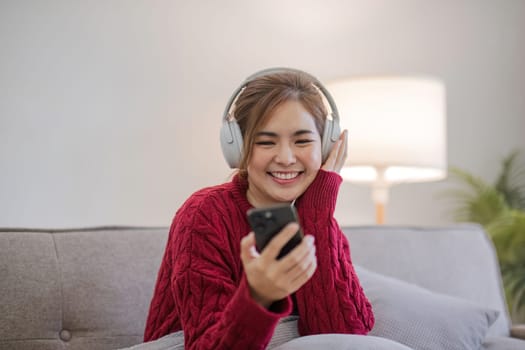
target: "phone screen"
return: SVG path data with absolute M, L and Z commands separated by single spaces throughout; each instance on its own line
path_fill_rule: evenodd
M 265 247 L 271 240 L 278 233 L 290 222 L 299 222 L 296 209 L 293 205 L 287 204 L 264 208 L 252 208 L 247 213 L 248 220 L 255 234 L 256 243 L 256 247 L 259 252 L 262 252 Z M 281 250 L 277 258 L 278 259 L 283 257 L 302 241 L 303 235 L 301 228 L 284 246 Z

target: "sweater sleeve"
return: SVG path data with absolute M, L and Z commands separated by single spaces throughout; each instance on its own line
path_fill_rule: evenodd
M 178 276 L 174 282 L 175 303 L 180 307 L 182 324 L 185 336 L 185 349 L 265 349 L 271 338 L 279 319 L 289 314 L 292 306 L 291 301 L 287 298 L 273 305 L 271 312 L 254 302 L 250 295 L 247 282 L 244 277 L 238 287 L 216 276 L 208 276 L 198 272 L 189 270 Z
M 233 263 L 237 250 L 230 248 L 220 226 L 208 217 L 193 213 L 183 218 L 179 215 L 170 235 L 164 260 L 171 265 L 168 278 L 169 292 L 173 301 L 173 309 L 171 313 L 177 315 L 185 336 L 185 349 L 192 350 L 203 349 L 264 349 L 271 339 L 275 328 L 280 318 L 289 314 L 292 308 L 291 298 L 287 298 L 273 304 L 271 310 L 263 308 L 252 299 L 244 273 L 238 271 L 237 266 Z M 169 318 L 169 313 L 165 314 L 161 319 Z
M 297 305 L 301 316 L 299 322 L 299 331 L 301 335 L 325 333 L 339 333 L 366 334 L 373 328 L 374 318 L 371 305 L 365 295 L 352 265 L 348 243 L 333 215 L 335 208 L 337 195 L 342 179 L 337 173 L 320 170 L 315 180 L 297 202 L 297 207 L 304 233 L 315 236 L 318 267 L 311 279 L 300 289 L 296 293 Z

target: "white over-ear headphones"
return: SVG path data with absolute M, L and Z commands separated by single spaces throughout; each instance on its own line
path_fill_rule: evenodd
M 306 72 L 295 69 L 287 68 L 271 68 L 257 72 L 249 77 L 234 91 L 227 104 L 222 118 L 223 122 L 220 133 L 221 148 L 226 161 L 231 168 L 238 168 L 240 162 L 242 157 L 243 139 L 239 125 L 231 113 L 232 108 L 240 93 L 246 86 L 249 83 L 255 79 L 270 74 L 291 72 L 304 74 L 311 78 L 316 86 L 324 96 L 328 103 L 331 110 L 327 117 L 322 138 L 322 155 L 323 163 L 328 157 L 330 151 L 339 138 L 340 134 L 339 117 L 336 105 L 331 95 L 321 83 L 314 77 Z

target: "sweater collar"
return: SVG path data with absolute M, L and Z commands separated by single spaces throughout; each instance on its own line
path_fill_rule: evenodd
M 239 176 L 238 172 L 234 176 L 232 180 L 233 185 L 233 195 L 238 204 L 239 208 L 245 213 L 253 207 L 249 202 L 247 198 L 248 182 L 247 180 Z

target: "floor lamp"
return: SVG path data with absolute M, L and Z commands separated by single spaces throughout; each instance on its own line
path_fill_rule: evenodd
M 326 85 L 336 103 L 340 117 L 341 129 L 349 130 L 348 158 L 341 173 L 344 180 L 355 183 L 366 183 L 372 187 L 372 198 L 376 208 L 376 222 L 382 225 L 385 221 L 385 206 L 388 201 L 389 189 L 392 185 L 401 183 L 434 181 L 446 178 L 446 109 L 444 84 L 437 79 L 422 77 L 391 77 L 380 77 L 356 78 L 335 81 Z

